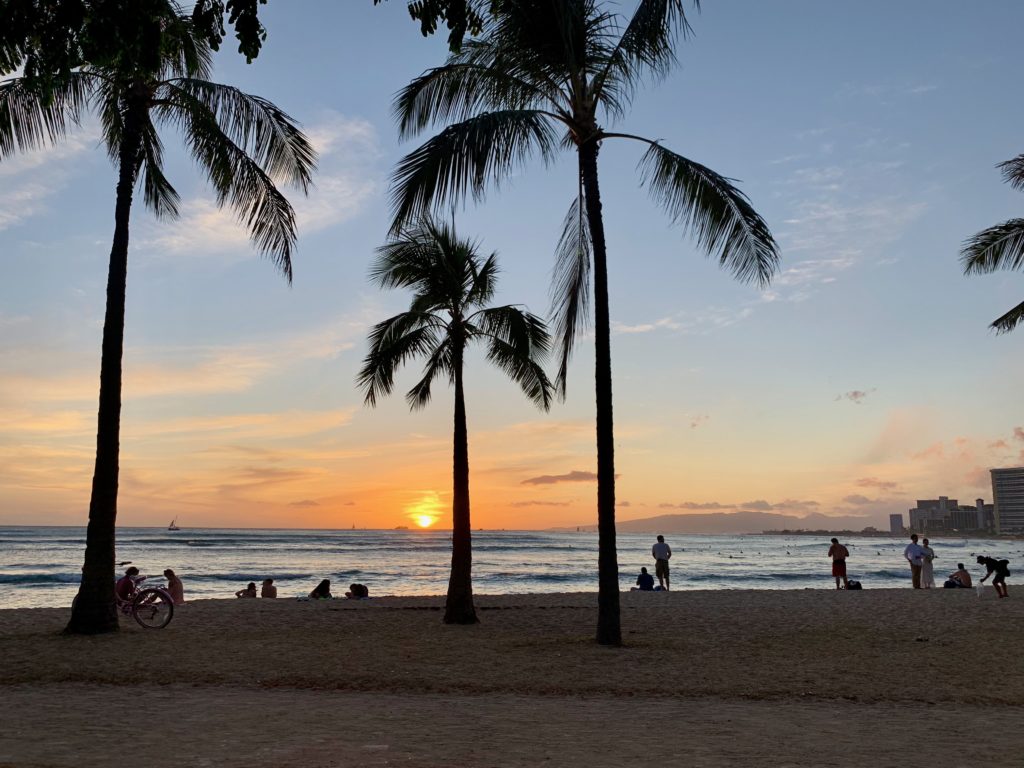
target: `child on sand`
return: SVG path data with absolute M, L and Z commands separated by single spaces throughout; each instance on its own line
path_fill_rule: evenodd
M 268 598 L 272 599 L 277 597 L 277 588 L 274 586 L 272 578 L 266 578 L 262 583 L 260 597 L 263 598 Z
M 324 579 L 309 593 L 308 597 L 311 599 L 331 599 L 332 597 L 330 590 L 330 579 Z
M 250 582 L 247 587 L 235 593 L 236 598 L 256 598 L 257 596 L 256 586 L 254 582 Z

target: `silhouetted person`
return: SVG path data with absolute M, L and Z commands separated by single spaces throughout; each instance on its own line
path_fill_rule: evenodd
M 185 602 L 183 590 L 183 583 L 173 570 L 168 568 L 162 573 L 167 579 L 167 590 L 171 597 L 174 604 L 179 605 Z
M 273 578 L 268 578 L 263 580 L 261 587 L 260 597 L 263 598 L 272 599 L 277 597 L 277 588 L 273 583 Z
M 353 583 L 345 594 L 346 599 L 365 599 L 369 597 L 368 593 L 368 589 L 365 585 L 357 583 Z
M 994 575 L 992 582 L 1000 598 L 1007 597 L 1008 593 L 1007 586 L 1005 580 L 1010 574 L 1009 567 L 1009 561 L 1005 559 L 996 560 L 995 558 L 981 556 L 977 556 L 977 563 L 985 565 L 987 572 L 985 576 L 981 578 L 980 582 L 984 583 L 989 577 Z
M 247 587 L 235 593 L 236 598 L 256 598 L 257 596 L 256 584 L 254 582 L 250 582 Z
M 840 544 L 837 538 L 832 538 L 828 555 L 832 560 L 832 575 L 835 579 L 836 589 L 848 588 L 846 560 L 849 556 L 849 551 L 845 546 Z M 842 580 L 842 587 L 839 585 Z
M 331 599 L 332 597 L 330 590 L 330 579 L 323 579 L 309 594 L 309 599 Z
M 965 568 L 964 563 L 957 563 L 958 570 L 950 574 L 944 584 L 944 588 L 970 588 L 973 586 L 971 577 L 969 573 Z
M 661 587 L 667 591 L 669 588 L 669 560 L 672 555 L 671 549 L 664 539 L 663 535 L 658 535 L 656 542 L 652 547 L 652 555 L 656 561 L 656 567 L 655 572 Z
M 638 576 L 636 582 L 637 586 L 633 588 L 633 591 L 654 591 L 654 578 L 648 571 L 646 567 L 642 567 L 641 572 Z
M 918 542 L 918 537 L 916 533 L 911 535 L 911 543 L 904 549 L 904 556 L 910 565 L 912 576 L 913 589 L 921 589 L 921 573 L 926 553 L 924 549 Z

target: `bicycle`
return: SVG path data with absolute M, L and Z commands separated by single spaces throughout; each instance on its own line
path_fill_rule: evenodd
M 140 626 L 147 629 L 161 629 L 167 626 L 173 617 L 174 611 L 174 603 L 168 591 L 162 586 L 153 586 L 140 589 L 136 587 L 148 578 L 139 574 L 139 576 L 129 576 L 134 588 L 128 599 L 115 596 L 118 608 L 124 615 L 133 617 Z M 130 565 L 130 560 L 118 564 L 119 566 Z

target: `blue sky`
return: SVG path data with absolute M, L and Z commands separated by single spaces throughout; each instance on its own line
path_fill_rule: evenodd
M 1022 332 L 996 338 L 987 324 L 1022 299 L 1024 280 L 1018 272 L 964 279 L 957 262 L 961 241 L 982 228 L 1022 213 L 1024 196 L 1002 183 L 994 165 L 1024 151 L 1016 32 L 1024 21 L 1020 3 L 737 1 L 706 0 L 671 77 L 642 89 L 620 129 L 649 137 L 736 179 L 773 230 L 782 249 L 783 272 L 767 291 L 733 282 L 653 205 L 638 184 L 639 145 L 607 141 L 600 158 L 610 262 L 620 517 L 636 518 L 706 506 L 870 515 L 906 510 L 918 496 L 991 497 L 986 468 L 1024 462 Z M 175 514 L 194 525 L 393 526 L 428 508 L 443 518 L 450 495 L 450 397 L 439 392 L 430 408 L 410 415 L 400 396 L 365 410 L 353 385 L 369 325 L 404 307 L 400 292 L 380 293 L 365 280 L 369 261 L 386 234 L 388 174 L 403 152 L 389 110 L 392 95 L 420 71 L 444 60 L 444 39 L 423 39 L 400 1 L 291 4 L 274 0 L 267 6 L 268 43 L 253 66 L 229 50 L 218 56 L 215 78 L 271 99 L 302 122 L 323 154 L 315 192 L 298 205 L 301 229 L 292 288 L 253 252 L 170 135 L 168 172 L 184 198 L 182 221 L 168 224 L 135 207 L 129 269 L 120 522 L 158 524 Z M 91 469 L 106 265 L 112 228 L 114 173 L 89 122 L 62 146 L 0 163 L 0 523 L 84 523 Z M 585 339 L 574 363 L 567 402 L 542 415 L 477 357 L 467 373 L 475 520 L 486 527 L 538 527 L 592 523 L 595 485 L 578 475 L 594 471 L 590 345 Z M 458 228 L 500 254 L 503 273 L 499 299 L 546 313 L 554 243 L 574 189 L 572 156 L 549 168 L 534 162 L 486 200 L 459 213 Z M 524 483 L 547 474 L 565 482 Z M 398 382 L 411 387 L 416 368 Z

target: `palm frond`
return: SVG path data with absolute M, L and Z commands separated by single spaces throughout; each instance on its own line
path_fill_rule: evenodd
M 1016 218 L 983 230 L 966 241 L 961 251 L 960 260 L 965 275 L 988 273 L 1001 269 L 1018 270 L 1024 268 L 1024 219 Z
M 640 79 L 645 76 L 664 77 L 676 62 L 675 50 L 678 37 L 688 38 L 693 31 L 686 16 L 683 0 L 641 0 L 611 52 L 607 57 L 599 74 L 595 75 L 591 88 L 593 96 L 613 115 L 621 115 Z M 695 10 L 700 10 L 700 0 L 693 0 Z
M 512 110 L 486 113 L 450 126 L 402 159 L 392 177 L 392 204 L 395 212 L 392 231 L 396 231 L 409 221 L 448 201 L 463 199 L 470 192 L 476 200 L 483 196 L 489 183 L 497 183 L 537 151 L 547 163 L 553 156 L 559 143 L 549 116 L 541 112 Z
M 554 390 L 541 364 L 550 347 L 550 335 L 542 319 L 513 305 L 485 309 L 478 313 L 479 334 L 488 340 L 488 359 L 520 386 L 524 394 L 544 410 L 549 410 Z
M 161 105 L 161 118 L 175 122 L 181 128 L 193 156 L 214 187 L 218 206 L 227 205 L 233 209 L 241 223 L 247 227 L 253 244 L 277 266 L 291 283 L 292 276 L 291 257 L 297 237 L 295 214 L 291 204 L 279 190 L 268 173 L 224 132 L 207 105 L 179 87 L 168 83 L 165 104 Z
M 1024 190 L 1024 153 L 1012 159 L 999 164 L 997 167 L 1001 170 L 1005 181 L 1010 184 L 1013 188 L 1020 190 Z
M 178 78 L 168 82 L 176 91 L 191 98 L 191 108 L 201 104 L 210 114 L 224 133 L 274 179 L 296 186 L 304 193 L 308 192 L 317 162 L 316 152 L 295 121 L 286 113 L 267 99 L 245 93 L 236 88 L 194 78 Z M 166 110 L 178 109 L 180 104 L 173 97 Z
M 992 329 L 996 330 L 997 334 L 1007 333 L 1011 331 L 1024 320 L 1024 303 L 1021 303 L 999 318 L 994 321 L 990 326 Z
M 468 42 L 460 54 L 451 57 L 446 65 L 426 71 L 399 92 L 394 101 L 393 110 L 399 125 L 400 138 L 408 138 L 418 134 L 431 124 L 440 125 L 463 121 L 481 112 L 496 110 L 521 110 L 530 107 L 537 107 L 546 102 L 553 105 L 558 93 L 545 92 L 542 87 L 521 78 L 510 68 L 495 65 L 496 50 L 487 42 Z
M 464 303 L 466 307 L 482 307 L 493 298 L 496 288 L 497 279 L 500 272 L 497 262 L 497 254 L 493 253 L 479 266 L 476 259 L 468 259 L 469 265 L 468 284 Z
M 48 96 L 29 87 L 25 78 L 15 78 L 0 82 L 0 160 L 17 152 L 32 150 L 53 144 L 65 137 L 70 124 L 79 125 L 82 113 L 95 85 L 94 79 L 85 73 L 73 72 L 66 78 L 54 83 L 53 89 Z
M 726 178 L 706 167 L 664 148 L 655 142 L 647 142 L 651 145 L 640 162 L 642 181 L 653 197 L 666 211 L 674 222 L 690 230 L 699 245 L 711 255 L 717 255 L 721 266 L 730 270 L 738 280 L 755 282 L 762 287 L 768 285 L 780 266 L 778 249 L 767 225 L 753 208 L 747 197 Z
M 145 205 L 159 217 L 177 218 L 178 214 L 179 195 L 164 175 L 162 167 L 162 143 L 153 123 L 148 120 L 143 128 L 142 147 L 142 180 Z
M 568 367 L 576 340 L 588 321 L 590 297 L 590 273 L 592 261 L 592 253 L 589 228 L 583 194 L 581 189 L 569 209 L 563 223 L 563 230 L 556 248 L 556 255 L 551 291 L 551 313 L 558 345 L 560 360 L 555 382 L 562 398 L 566 395 Z
M 395 372 L 410 358 L 436 350 L 440 342 L 436 327 L 419 313 L 405 312 L 375 325 L 369 335 L 370 349 L 357 376 L 357 385 L 364 393 L 364 403 L 374 406 L 379 397 L 389 395 L 393 389 Z
M 451 337 L 445 337 L 432 351 L 424 367 L 424 373 L 420 379 L 406 394 L 405 398 L 411 409 L 415 410 L 425 407 L 430 401 L 432 394 L 431 387 L 433 382 L 438 376 L 445 374 L 451 379 L 454 375 L 454 343 Z

